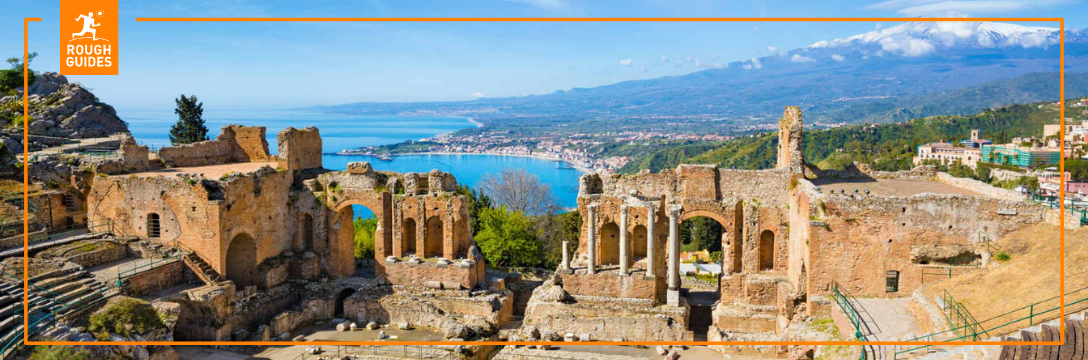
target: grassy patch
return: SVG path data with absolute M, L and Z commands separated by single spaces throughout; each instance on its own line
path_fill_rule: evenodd
M 91 315 L 88 331 L 100 340 L 108 340 L 111 333 L 129 337 L 134 334 L 147 334 L 156 330 L 165 330 L 166 326 L 153 307 L 148 302 L 133 298 L 125 297 L 118 297 L 110 300 L 106 307 Z
M 78 348 L 70 346 L 63 346 L 47 345 L 45 346 L 34 346 L 32 352 L 28 358 L 28 360 L 88 360 L 92 359 L 92 354 L 89 350 L 82 348 Z

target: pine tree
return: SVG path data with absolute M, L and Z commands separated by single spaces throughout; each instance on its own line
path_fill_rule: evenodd
M 182 95 L 176 101 L 177 106 L 174 113 L 178 115 L 178 120 L 171 128 L 169 136 L 170 140 L 173 145 L 178 145 L 191 143 L 208 140 L 208 130 L 205 125 L 205 121 L 202 116 L 203 111 L 202 102 L 198 102 L 196 95 L 188 96 Z

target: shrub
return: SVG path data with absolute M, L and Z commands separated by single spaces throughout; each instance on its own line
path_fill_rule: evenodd
M 10 91 L 23 86 L 22 68 L 18 69 L 10 69 L 0 70 L 0 91 Z M 29 84 L 32 85 L 36 76 L 32 70 L 28 70 L 29 80 Z
M 1010 260 L 1011 256 L 1007 253 L 1003 251 L 1002 251 L 994 255 L 994 259 L 998 261 L 1004 262 Z

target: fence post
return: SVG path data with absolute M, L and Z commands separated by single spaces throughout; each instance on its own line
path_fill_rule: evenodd
M 1034 313 L 1034 304 L 1032 304 L 1030 305 L 1029 322 L 1029 326 L 1033 326 L 1034 325 L 1033 321 Z

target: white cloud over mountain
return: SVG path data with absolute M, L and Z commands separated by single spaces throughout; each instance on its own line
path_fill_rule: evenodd
M 963 46 L 983 48 L 1008 47 L 1021 47 L 1025 48 L 1044 47 L 1056 44 L 1059 40 L 1058 28 L 1025 26 L 1016 24 L 987 22 L 953 22 L 915 21 L 842 39 L 816 42 L 808 47 L 813 48 L 831 48 L 858 45 L 878 45 L 883 52 L 905 56 L 920 56 L 932 53 L 942 48 Z

